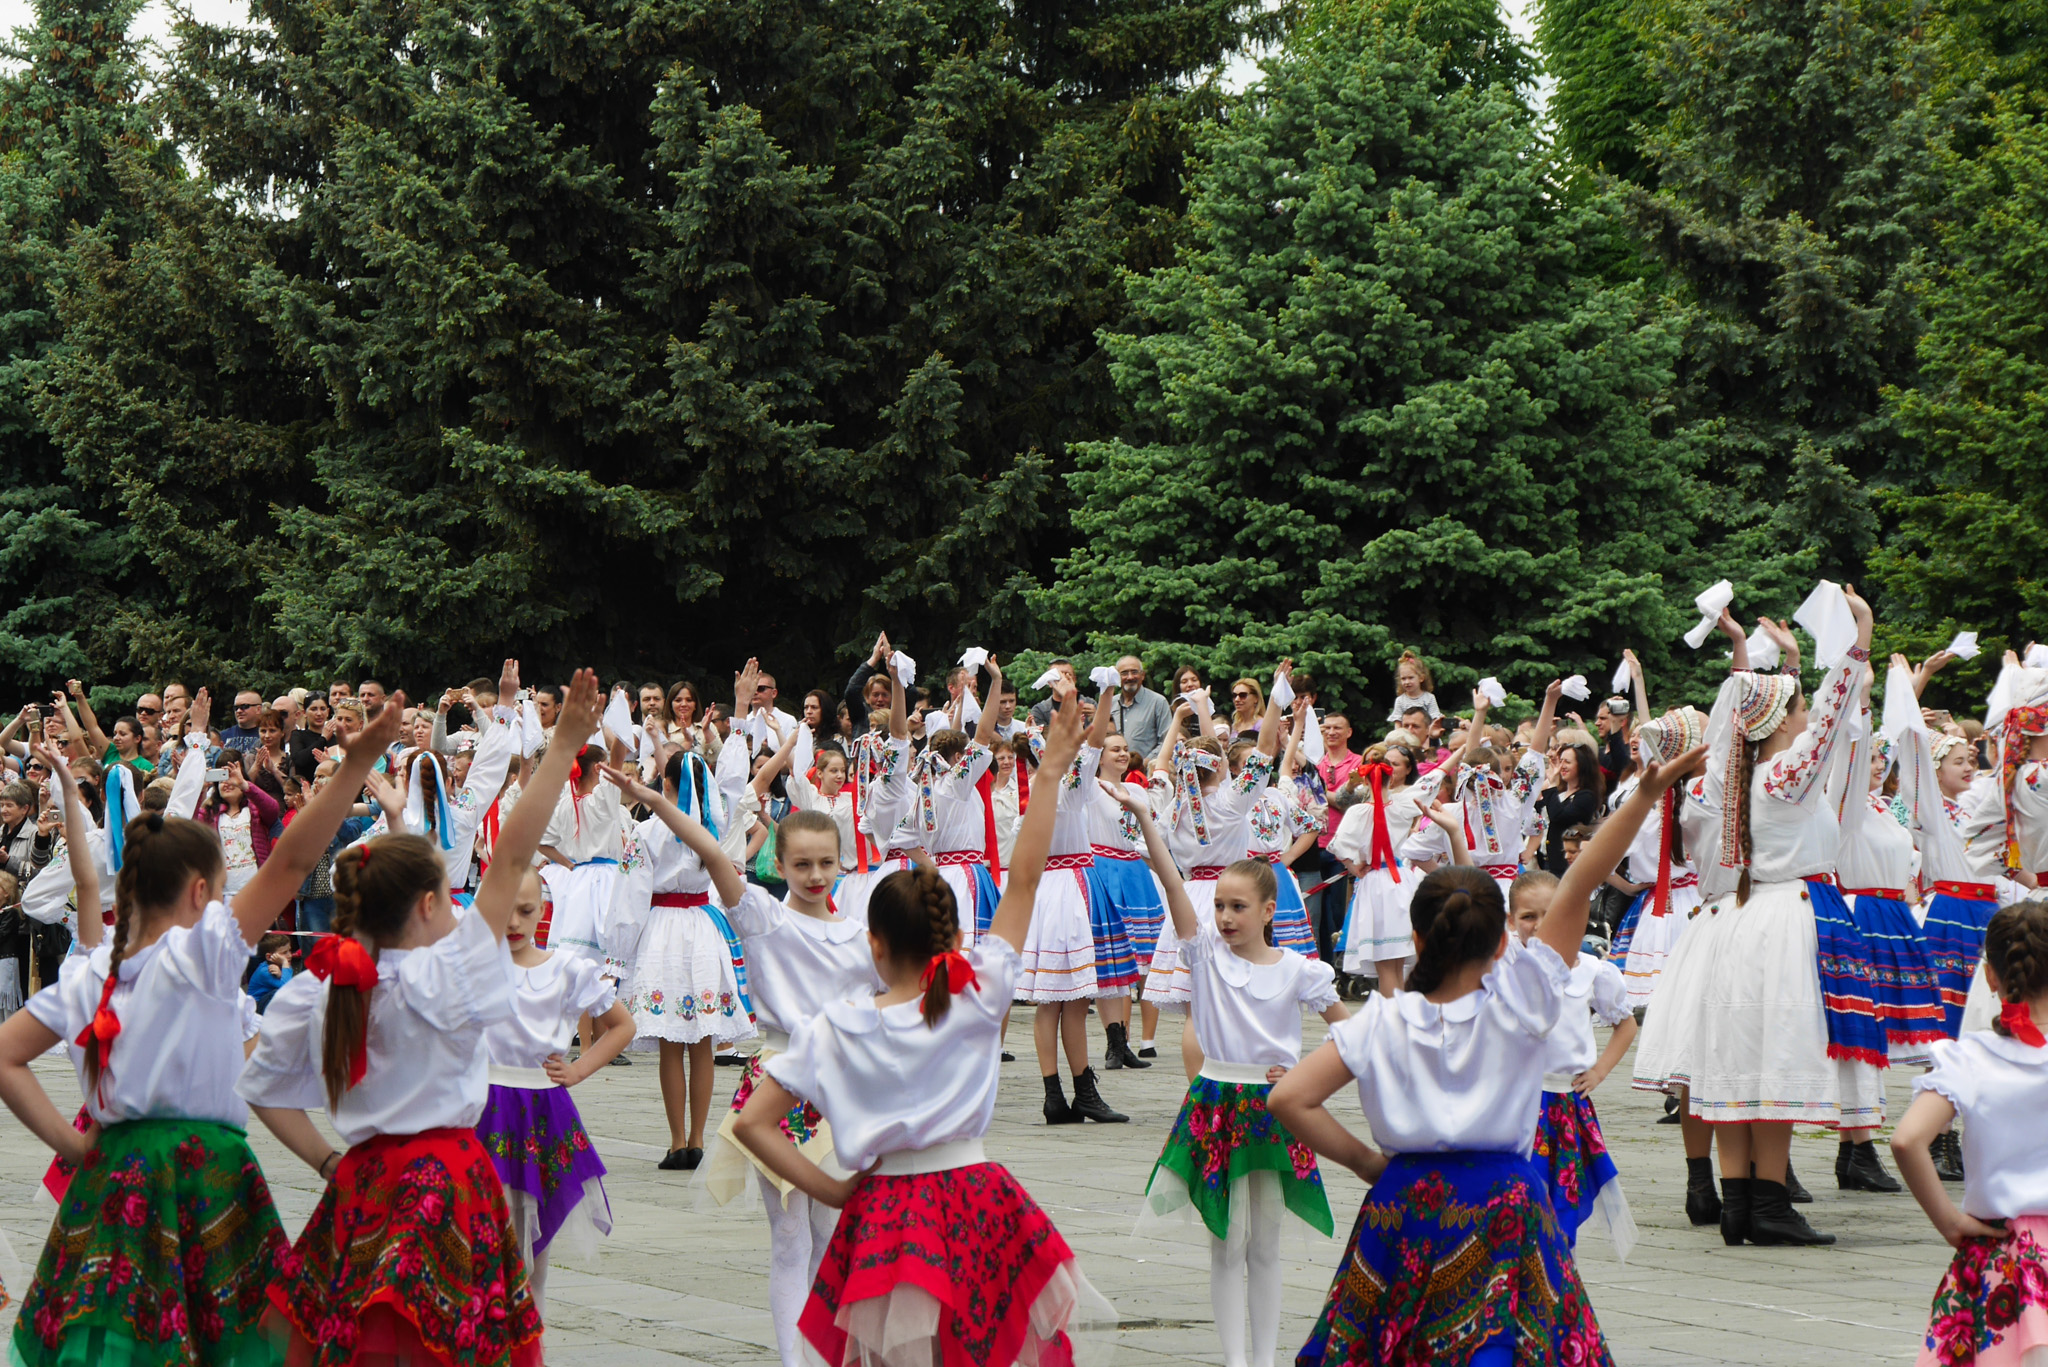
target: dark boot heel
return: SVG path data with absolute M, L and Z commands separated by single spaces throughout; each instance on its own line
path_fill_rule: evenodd
M 1900 1182 L 1884 1168 L 1874 1142 L 1866 1140 L 1852 1146 L 1846 1169 L 1846 1179 L 1842 1184 L 1844 1189 L 1894 1195 L 1903 1189 Z
M 1043 1111 L 1047 1125 L 1059 1125 L 1080 1123 L 1084 1119 L 1071 1108 L 1066 1099 L 1059 1075 L 1055 1073 L 1044 1077 L 1046 1095 L 1043 1105 Z
M 1721 1211 L 1719 1219 L 1720 1230 L 1725 1244 L 1729 1246 L 1740 1246 L 1750 1236 L 1753 1179 L 1723 1177 L 1721 1181 Z
M 1786 1185 L 1758 1179 L 1753 1182 L 1754 1192 L 1750 1234 L 1750 1241 L 1760 1246 L 1826 1246 L 1836 1243 L 1836 1236 L 1816 1231 L 1793 1206 Z
M 1710 1158 L 1687 1158 L 1688 1175 L 1685 1202 L 1685 1211 L 1691 1224 L 1696 1227 L 1718 1224 L 1721 1218 L 1723 1203 L 1716 1189 Z
M 1091 1067 L 1075 1077 L 1073 1113 L 1076 1118 L 1104 1123 L 1127 1123 L 1129 1118 L 1109 1107 L 1100 1094 L 1094 1073 Z

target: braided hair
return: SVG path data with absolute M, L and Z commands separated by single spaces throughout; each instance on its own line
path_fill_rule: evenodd
M 423 836 L 401 834 L 381 836 L 365 844 L 348 847 L 334 860 L 332 876 L 334 895 L 333 932 L 338 936 L 365 939 L 374 959 L 384 943 L 399 939 L 414 908 L 425 894 L 445 889 L 446 872 L 436 846 Z M 323 1032 L 322 1071 L 331 1111 L 351 1085 L 352 1061 L 367 1037 L 370 991 L 330 981 Z
M 1506 930 L 1506 906 L 1499 888 L 1491 876 L 1476 866 L 1456 865 L 1432 871 L 1417 888 L 1411 907 L 1411 922 L 1418 948 L 1417 964 L 1406 978 L 1405 989 L 1425 994 L 1438 989 L 1451 973 L 1467 962 L 1492 959 Z
M 2048 990 L 2048 903 L 2026 899 L 2001 908 L 1992 918 L 1986 931 L 1985 952 L 1988 968 L 1998 976 L 2000 998 L 2006 1002 L 2027 1002 Z M 1994 1020 L 1993 1028 L 1998 1034 L 2011 1035 L 2003 1020 Z
M 893 960 L 924 964 L 955 949 L 959 938 L 958 908 L 951 886 L 934 870 L 918 867 L 891 872 L 876 885 L 868 907 L 868 928 L 885 942 Z M 950 1008 L 951 992 L 945 972 L 939 972 L 925 986 L 921 1011 L 927 1026 L 935 1026 Z
M 115 983 L 138 921 L 181 900 L 194 878 L 207 880 L 216 887 L 225 882 L 225 866 L 218 838 L 212 829 L 196 821 L 150 812 L 132 819 L 123 830 L 123 865 L 115 879 L 115 917 L 107 981 Z M 100 1057 L 96 1049 L 84 1051 L 88 1086 L 97 1087 Z M 80 916 L 93 914 L 95 909 L 81 907 Z

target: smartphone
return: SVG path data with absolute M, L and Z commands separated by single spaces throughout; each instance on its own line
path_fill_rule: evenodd
M 203 772 L 204 781 L 208 783 L 217 783 L 225 780 L 228 776 L 230 771 L 226 768 L 209 768 Z

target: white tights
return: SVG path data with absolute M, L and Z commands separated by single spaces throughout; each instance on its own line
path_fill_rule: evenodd
M 1276 1176 L 1256 1171 L 1247 1180 L 1247 1219 L 1233 1222 L 1228 1239 L 1211 1238 L 1211 1296 L 1215 1324 L 1222 1346 L 1225 1367 L 1274 1367 L 1278 1339 L 1281 1297 L 1279 1242 L 1284 1205 Z M 1246 1329 L 1248 1308 L 1250 1331 L 1249 1356 Z
M 785 1210 L 781 1194 L 771 1179 L 757 1171 L 755 1175 L 760 1185 L 771 1229 L 770 1306 L 783 1367 L 803 1367 L 805 1347 L 797 1324 L 837 1223 L 838 1211 L 815 1202 L 801 1192 L 791 1191 Z

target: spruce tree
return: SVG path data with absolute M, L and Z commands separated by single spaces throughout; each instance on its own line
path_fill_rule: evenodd
M 1404 646 L 1444 663 L 1439 683 L 1468 686 L 1479 664 L 1526 693 L 1559 674 L 1611 666 L 1625 644 L 1651 655 L 1677 622 L 1659 574 L 1685 552 L 1691 497 L 1678 451 L 1651 431 L 1648 400 L 1669 378 L 1675 343 L 1640 288 L 1586 271 L 1583 243 L 1605 240 L 1616 206 L 1600 196 L 1562 196 L 1533 118 L 1510 86 L 1456 80 L 1409 24 L 1367 8 L 1336 16 L 1270 64 L 1239 110 L 1204 133 L 1190 216 L 1196 239 L 1174 267 L 1130 280 L 1133 326 L 1105 337 L 1118 387 L 1134 418 L 1124 437 L 1080 447 L 1074 548 L 1042 602 L 1088 651 L 1140 649 L 1157 668 L 1188 661 L 1217 670 L 1261 668 L 1289 654 L 1338 690 L 1377 701 Z

